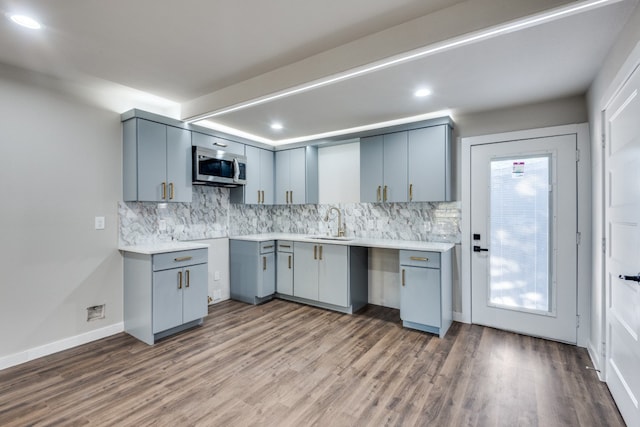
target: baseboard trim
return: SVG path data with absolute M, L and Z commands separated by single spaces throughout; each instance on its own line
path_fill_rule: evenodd
M 452 312 L 452 317 L 453 321 L 470 324 L 470 319 L 467 318 L 464 313 L 457 312 L 453 311 L 455 312 Z
M 75 347 L 113 335 L 117 334 L 124 331 L 124 323 L 120 322 L 115 324 L 64 339 L 6 356 L 0 357 L 0 370 L 28 362 L 35 359 Z
M 587 350 L 590 358 L 600 381 L 605 382 L 605 379 L 603 374 L 603 370 L 601 366 L 601 359 L 597 350 L 590 341 L 587 345 Z

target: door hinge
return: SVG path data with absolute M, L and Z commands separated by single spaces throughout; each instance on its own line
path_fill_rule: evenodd
M 580 245 L 581 243 L 581 232 L 577 232 L 576 235 L 576 245 Z
M 606 238 L 603 237 L 602 240 L 602 252 L 606 254 Z
M 602 344 L 602 360 L 606 360 L 607 355 L 606 350 L 606 342 L 603 341 Z
M 576 151 L 576 162 L 579 162 L 580 160 L 580 151 L 578 148 Z
M 606 146 L 606 137 L 604 133 L 601 136 L 601 142 L 602 148 L 605 148 Z
M 579 328 L 580 326 L 580 316 L 578 313 L 576 316 L 576 328 Z

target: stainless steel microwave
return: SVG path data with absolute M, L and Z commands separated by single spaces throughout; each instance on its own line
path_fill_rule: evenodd
M 197 146 L 192 146 L 193 162 L 193 184 L 232 187 L 242 186 L 246 184 L 246 166 L 247 161 L 245 156 L 219 150 L 214 150 Z

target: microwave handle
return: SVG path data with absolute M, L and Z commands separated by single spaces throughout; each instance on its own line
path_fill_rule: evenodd
M 240 168 L 238 160 L 235 157 L 233 160 L 234 173 L 233 174 L 233 180 L 234 182 L 238 182 L 240 177 Z

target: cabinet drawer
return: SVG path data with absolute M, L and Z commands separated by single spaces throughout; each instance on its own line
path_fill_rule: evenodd
M 277 248 L 278 252 L 283 252 L 292 253 L 293 251 L 293 242 L 284 240 L 282 241 L 278 241 L 277 244 Z
M 405 250 L 400 250 L 400 265 L 421 267 L 436 268 L 440 268 L 440 253 L 434 252 L 413 251 Z
M 271 253 L 275 251 L 275 242 L 273 241 L 267 241 L 263 242 L 260 242 L 260 254 L 262 254 Z
M 241 155 L 245 155 L 245 148 L 244 144 L 209 135 L 208 135 L 193 131 L 192 134 L 192 146 L 198 146 L 227 152 Z
M 193 249 L 195 250 L 178 251 L 153 255 L 153 271 L 166 270 L 166 269 L 175 268 L 198 264 L 207 263 L 208 261 L 208 249 Z

